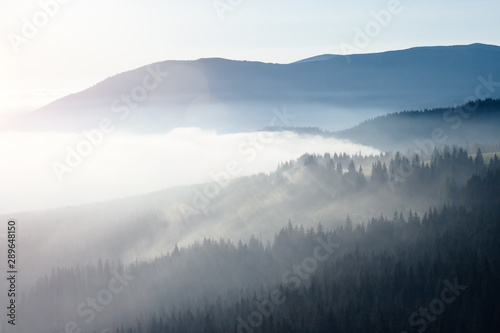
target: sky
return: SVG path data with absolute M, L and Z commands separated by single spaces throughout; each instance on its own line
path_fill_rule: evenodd
M 500 1 L 476 0 L 417 1 L 397 0 L 384 1 L 364 0 L 269 1 L 259 0 L 150 0 L 139 1 L 125 0 L 28 0 L 22 1 L 0 0 L 0 123 L 24 112 L 32 111 L 56 99 L 92 86 L 110 76 L 154 62 L 166 60 L 189 60 L 211 57 L 281 63 L 288 63 L 321 54 L 371 53 L 419 46 L 481 43 L 500 45 L 500 21 L 496 15 L 500 10 Z M 370 33 L 363 39 L 359 36 L 361 31 Z

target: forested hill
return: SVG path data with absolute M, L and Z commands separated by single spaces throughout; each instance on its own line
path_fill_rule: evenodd
M 396 209 L 406 216 L 410 210 L 421 214 L 431 206 L 450 202 L 456 196 L 456 192 L 473 174 L 484 175 L 487 169 L 500 169 L 499 159 L 490 154 L 470 156 L 464 149 L 454 148 L 435 153 L 427 162 L 416 154 L 408 155 L 398 153 L 367 156 L 340 154 L 304 155 L 298 159 L 282 163 L 275 172 L 233 179 L 225 183 L 220 180 L 209 183 L 169 189 L 139 196 L 104 202 L 44 211 L 21 213 L 16 216 L 27 226 L 22 239 L 31 246 L 24 250 L 26 258 L 23 263 L 31 269 L 24 276 L 24 282 L 32 284 L 41 274 L 50 273 L 50 267 L 72 265 L 76 262 L 85 263 L 99 258 L 120 259 L 128 264 L 138 258 L 149 259 L 173 249 L 174 245 L 187 246 L 205 237 L 217 239 L 222 236 L 230 239 L 247 241 L 253 233 L 265 242 L 272 240 L 274 235 L 289 219 L 300 222 L 306 228 L 317 226 L 318 222 L 328 223 L 332 228 L 342 224 L 348 214 L 355 225 L 374 216 L 391 216 Z M 37 258 L 41 255 L 47 259 L 41 263 Z
M 20 326 L 22 332 L 62 332 L 66 324 L 85 332 L 142 333 L 227 332 L 315 332 L 498 332 L 500 328 L 500 288 L 497 282 L 500 277 L 500 222 L 500 162 L 496 156 L 487 166 L 479 153 L 473 161 L 461 150 L 434 155 L 430 167 L 398 155 L 391 164 L 395 169 L 410 167 L 416 169 L 406 181 L 397 181 L 396 194 L 407 191 L 423 197 L 428 193 L 416 185 L 436 184 L 447 174 L 446 181 L 436 189 L 450 192 L 451 203 L 428 208 L 425 212 L 376 217 L 356 226 L 348 216 L 344 225 L 335 228 L 325 225 L 314 228 L 295 227 L 290 223 L 274 236 L 273 241 L 265 244 L 254 236 L 247 243 L 205 239 L 183 248 L 178 248 L 152 261 L 138 261 L 126 266 L 107 262 L 52 270 L 52 274 L 40 279 L 32 291 L 23 297 L 22 311 L 37 323 L 36 327 Z M 377 164 L 373 165 L 371 185 L 383 184 L 385 179 L 396 175 Z M 344 182 L 359 180 L 360 173 L 350 166 Z M 474 173 L 466 182 L 457 184 L 453 178 L 470 172 Z M 308 157 L 307 168 L 320 169 L 315 157 Z M 291 166 L 284 165 L 279 169 L 285 173 Z
M 377 117 L 363 122 L 352 128 L 332 134 L 336 137 L 347 139 L 383 150 L 404 150 L 411 148 L 417 151 L 431 151 L 435 147 L 454 144 L 465 146 L 470 143 L 481 142 L 493 142 L 498 143 L 500 139 L 500 99 L 486 99 L 468 103 L 460 106 L 452 107 L 429 109 L 418 111 L 404 111 Z
M 484 177 L 473 177 L 461 191 L 459 200 L 464 206 L 445 206 L 439 209 L 431 209 L 420 218 L 416 215 L 373 218 L 368 224 L 353 228 L 348 218 L 344 228 L 328 231 L 287 227 L 277 235 L 272 246 L 265 247 L 257 242 L 239 247 L 207 243 L 198 248 L 188 249 L 165 260 L 173 263 L 177 256 L 191 257 L 215 250 L 214 257 L 233 259 L 242 258 L 240 264 L 252 267 L 258 259 L 258 275 L 282 277 L 279 282 L 262 284 L 258 289 L 245 288 L 201 303 L 194 307 L 182 307 L 151 312 L 132 324 L 115 328 L 117 333 L 212 332 L 271 332 L 278 333 L 301 332 L 319 333 L 344 332 L 430 332 L 500 332 L 500 288 L 497 282 L 500 277 L 499 244 L 497 240 L 500 235 L 500 215 L 499 204 L 500 172 L 490 172 Z M 212 268 L 225 273 L 225 277 L 235 272 L 216 262 Z M 318 248 L 325 251 L 326 260 L 315 254 Z M 484 201 L 469 202 L 469 198 L 486 197 Z M 289 261 L 290 255 L 297 259 Z

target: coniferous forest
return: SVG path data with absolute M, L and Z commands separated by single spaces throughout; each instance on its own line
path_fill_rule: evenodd
M 192 1 L 0 0 L 0 19 L 3 41 L 0 45 L 0 313 L 0 333 L 500 333 L 500 19 L 500 1 L 380 1 L 259 1 L 225 0 Z
M 500 1 L 412 1 L 408 0 L 304 1 L 209 0 L 205 1 L 42 0 L 0 1 L 0 58 L 0 333 L 500 333 Z
M 256 233 L 245 240 L 202 238 L 187 246 L 177 246 L 152 260 L 139 260 L 126 264 L 101 258 L 96 262 L 83 262 L 71 267 L 56 267 L 36 282 L 31 290 L 23 295 L 20 312 L 31 315 L 37 326 L 18 326 L 26 332 L 41 329 L 51 332 L 97 332 L 138 333 L 177 332 L 497 332 L 500 328 L 500 288 L 497 282 L 500 277 L 500 223 L 500 160 L 496 154 L 485 159 L 480 149 L 472 155 L 459 146 L 434 151 L 428 160 L 416 153 L 407 155 L 400 153 L 368 157 L 340 155 L 305 155 L 297 160 L 281 164 L 275 172 L 257 178 L 241 179 L 240 182 L 257 182 L 262 187 L 306 192 L 311 202 L 317 201 L 324 205 L 328 201 L 341 202 L 346 198 L 358 205 L 379 205 L 380 201 L 369 202 L 365 198 L 373 196 L 389 200 L 415 202 L 415 208 L 376 216 L 356 221 L 348 215 L 337 225 L 323 221 L 314 226 L 304 226 L 300 220 L 289 220 L 269 240 Z

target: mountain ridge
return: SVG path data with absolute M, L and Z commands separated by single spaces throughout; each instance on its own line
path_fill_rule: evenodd
M 290 63 L 291 64 L 303 63 L 311 61 L 327 61 L 337 57 L 353 57 L 370 55 L 381 54 L 386 54 L 396 52 L 403 52 L 408 51 L 410 52 L 419 49 L 448 49 L 453 48 L 457 49 L 459 48 L 470 47 L 481 48 L 485 50 L 487 49 L 491 50 L 500 46 L 492 44 L 476 43 L 471 44 L 457 45 L 428 46 L 417 46 L 403 49 L 391 50 L 377 52 L 361 53 L 340 55 L 342 54 L 324 54 L 310 57 L 303 59 Z
M 333 137 L 373 147 L 383 151 L 388 151 L 412 149 L 418 151 L 422 149 L 424 144 L 442 148 L 447 145 L 467 146 L 471 144 L 490 144 L 495 145 L 500 142 L 500 137 L 497 132 L 500 124 L 500 99 L 485 99 L 472 101 L 461 105 L 419 110 L 405 110 L 386 114 L 367 119 L 354 126 L 338 131 L 329 131 L 318 127 L 266 127 L 262 130 L 275 131 L 291 131 L 298 134 L 311 135 L 319 135 L 325 137 Z M 439 136 L 434 132 L 438 130 Z
M 421 47 L 378 53 L 349 55 L 351 62 L 346 61 L 344 56 L 335 56 L 323 61 L 308 61 L 309 58 L 290 64 L 280 64 L 212 58 L 184 61 L 169 60 L 150 64 L 112 76 L 83 91 L 59 99 L 25 116 L 12 121 L 6 128 L 26 130 L 47 129 L 79 129 L 93 127 L 104 117 L 117 117 L 114 106 L 124 106 L 123 95 L 130 95 L 143 84 L 152 71 L 169 73 L 156 88 L 148 91 L 145 100 L 133 100 L 138 111 L 132 120 L 120 127 L 125 130 L 152 132 L 162 131 L 185 126 L 194 126 L 226 132 L 253 130 L 267 125 L 272 109 L 285 105 L 302 120 L 300 126 L 327 124 L 340 128 L 355 124 L 363 119 L 402 109 L 418 109 L 462 103 L 465 97 L 473 94 L 478 84 L 478 77 L 492 75 L 494 81 L 500 76 L 500 46 L 480 44 L 457 46 L 435 47 Z M 493 91 L 491 97 L 500 98 L 500 91 Z

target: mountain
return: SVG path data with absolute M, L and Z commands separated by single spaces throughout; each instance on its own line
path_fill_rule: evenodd
M 121 130 L 144 131 L 164 131 L 181 126 L 194 126 L 226 132 L 252 130 L 269 125 L 290 125 L 277 123 L 274 110 L 286 107 L 287 112 L 294 115 L 293 126 L 320 126 L 335 130 L 351 126 L 366 118 L 405 109 L 420 109 L 443 105 L 461 104 L 468 98 L 500 97 L 497 80 L 500 76 L 500 46 L 473 44 L 464 46 L 422 47 L 379 53 L 344 56 L 323 55 L 288 64 L 279 64 L 211 58 L 192 61 L 166 61 L 152 64 L 113 76 L 84 91 L 67 96 L 6 125 L 3 129 L 19 129 L 23 130 L 46 129 L 78 130 L 98 127 L 101 120 L 106 117 Z M 485 82 L 487 87 L 479 89 Z
M 297 160 L 283 162 L 273 173 L 234 178 L 227 178 L 221 173 L 210 183 L 171 188 L 147 194 L 71 207 L 20 213 L 15 216 L 26 227 L 22 239 L 31 245 L 24 253 L 24 265 L 30 268 L 30 273 L 23 276 L 26 282 L 33 283 L 32 279 L 48 272 L 48 267 L 95 261 L 100 257 L 131 262 L 138 258 L 153 258 L 174 248 L 175 244 L 187 246 L 206 237 L 216 239 L 220 237 L 248 241 L 251 234 L 258 235 L 263 242 L 271 241 L 274 235 L 288 220 L 299 221 L 306 229 L 317 226 L 320 222 L 336 227 L 343 224 L 347 215 L 356 224 L 381 214 L 391 216 L 396 210 L 406 215 L 412 210 L 421 213 L 432 205 L 441 205 L 454 197 L 455 187 L 460 188 L 474 174 L 483 174 L 486 167 L 500 169 L 498 157 L 491 154 L 473 158 L 462 149 L 434 153 L 429 163 L 422 165 L 423 157 L 416 154 L 388 153 L 373 156 L 351 155 L 333 152 L 322 155 L 305 154 Z M 10 215 L 2 215 L 6 221 Z M 449 181 L 453 177 L 453 187 Z
M 436 108 L 429 110 L 397 112 L 367 120 L 354 127 L 332 134 L 338 138 L 348 139 L 354 142 L 372 146 L 384 151 L 395 150 L 404 150 L 409 148 L 419 151 L 432 152 L 434 147 L 442 147 L 446 145 L 460 145 L 464 146 L 475 143 L 500 143 L 500 135 L 498 131 L 500 127 L 500 100 L 485 99 L 467 103 L 456 107 Z
M 272 174 L 234 179 L 216 191 L 209 190 L 206 184 L 191 188 L 181 188 L 110 202 L 21 214 L 16 217 L 23 225 L 22 243 L 30 244 L 23 252 L 22 267 L 30 267 L 23 275 L 18 307 L 31 320 L 18 321 L 21 332 L 61 332 L 68 327 L 81 327 L 81 332 L 253 332 L 237 328 L 242 317 L 254 327 L 264 325 L 257 332 L 363 332 L 380 325 L 376 332 L 399 332 L 421 322 L 407 320 L 422 305 L 435 309 L 433 297 L 442 297 L 447 281 L 460 281 L 462 294 L 436 322 L 429 321 L 430 332 L 439 332 L 443 326 L 456 333 L 456 326 L 465 326 L 464 332 L 497 332 L 499 301 L 499 243 L 500 161 L 496 155 L 488 161 L 479 153 L 471 159 L 465 150 L 458 148 L 434 153 L 429 163 L 420 163 L 419 155 L 348 156 L 344 154 L 306 155 L 297 160 L 284 163 Z M 269 308 L 277 289 L 286 301 Z M 371 177 L 365 178 L 361 166 L 371 165 Z M 488 304 L 486 310 L 476 304 Z M 255 313 L 262 318 L 254 321 Z

